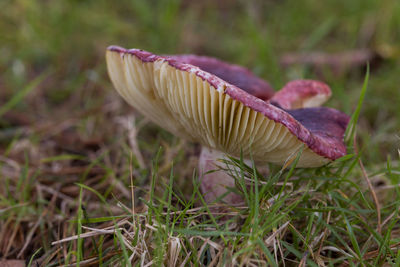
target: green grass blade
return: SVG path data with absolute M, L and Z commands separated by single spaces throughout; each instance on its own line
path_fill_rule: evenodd
M 122 235 L 120 231 L 115 224 L 116 230 L 116 234 L 122 250 L 123 258 L 124 256 L 125 266 L 131 267 L 132 265 L 131 260 L 130 262 L 128 252 L 124 243 Z
M 358 102 L 357 106 L 355 110 L 352 115 L 346 130 L 344 140 L 348 143 L 350 143 L 350 147 L 352 147 L 353 141 L 354 136 L 356 131 L 356 127 L 364 100 L 368 86 L 368 84 L 370 73 L 369 64 L 367 64 L 367 68 L 363 84 Z
M 30 267 L 32 266 L 32 263 L 35 257 L 42 249 L 43 248 L 39 248 L 39 249 L 35 251 L 33 255 L 31 256 L 27 266 Z
M 82 220 L 84 219 L 82 205 L 83 189 L 84 188 L 80 187 L 79 196 L 78 208 L 77 217 L 77 236 L 78 234 L 77 242 L 77 246 L 76 257 L 77 257 L 76 261 L 76 265 L 79 267 L 80 265 L 80 261 L 84 260 L 83 259 L 83 239 L 81 238 L 82 230 Z

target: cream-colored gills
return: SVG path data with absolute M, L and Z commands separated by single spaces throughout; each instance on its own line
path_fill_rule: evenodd
M 108 51 L 106 56 L 108 71 L 115 88 L 125 100 L 137 110 L 157 124 L 176 135 L 202 144 L 211 148 L 239 157 L 242 150 L 245 157 L 252 157 L 256 162 L 284 164 L 288 157 L 295 155 L 304 144 L 284 126 L 245 106 L 241 103 L 215 88 L 193 72 L 180 70 L 172 66 L 165 59 L 158 59 L 153 62 L 144 62 L 133 54 Z M 311 167 L 320 166 L 330 161 L 306 147 L 303 152 L 297 167 Z

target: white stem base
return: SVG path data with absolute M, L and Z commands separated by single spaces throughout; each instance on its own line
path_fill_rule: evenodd
M 235 187 L 235 179 L 230 176 L 229 174 L 222 170 L 218 170 L 218 167 L 225 167 L 224 163 L 217 161 L 224 158 L 224 153 L 204 147 L 203 146 L 201 153 L 199 161 L 200 183 L 200 188 L 202 192 L 207 203 L 211 203 L 227 192 L 230 188 Z M 228 204 L 234 205 L 243 204 L 244 202 L 243 198 L 239 195 L 231 192 L 221 199 L 220 200 Z M 210 171 L 214 171 L 210 173 L 206 173 Z

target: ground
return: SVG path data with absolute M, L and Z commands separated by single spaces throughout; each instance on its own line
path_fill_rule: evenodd
M 4 0 L 0 5 L 0 258 L 11 264 L 8 260 L 18 260 L 43 266 L 68 265 L 208 265 L 239 265 L 376 266 L 400 265 L 399 191 L 400 175 L 399 155 L 400 139 L 400 2 L 396 0 L 260 1 L 114 1 L 96 0 L 74 1 Z M 144 49 L 161 54 L 192 53 L 217 57 L 247 67 L 266 80 L 277 90 L 290 80 L 301 78 L 322 80 L 331 86 L 333 95 L 327 106 L 339 109 L 357 119 L 356 136 L 347 141 L 349 155 L 333 164 L 317 169 L 281 169 L 277 166 L 243 166 L 240 161 L 230 159 L 227 164 L 237 164 L 242 171 L 231 175 L 250 183 L 246 205 L 219 212 L 205 204 L 198 190 L 196 169 L 200 146 L 177 138 L 156 126 L 126 104 L 114 90 L 107 75 L 104 56 L 106 47 L 113 44 Z M 269 167 L 269 174 L 261 170 Z

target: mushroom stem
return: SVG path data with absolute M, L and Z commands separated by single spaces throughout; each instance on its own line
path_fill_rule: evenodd
M 231 192 L 227 194 L 225 193 L 229 191 L 229 188 L 235 187 L 235 179 L 226 172 L 220 169 L 226 166 L 219 159 L 224 159 L 224 153 L 217 150 L 214 150 L 206 147 L 202 147 L 202 149 L 199 161 L 200 183 L 200 188 L 204 195 L 204 197 L 207 203 L 211 203 L 218 199 L 228 204 L 233 205 L 238 205 L 244 203 L 243 197 L 238 194 Z M 225 194 L 223 198 L 220 197 Z

